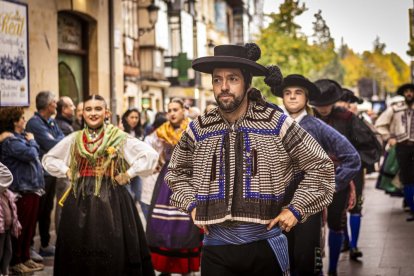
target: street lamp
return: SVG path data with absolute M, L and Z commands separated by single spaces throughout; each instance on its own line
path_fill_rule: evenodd
M 147 32 L 153 30 L 158 19 L 158 12 L 160 8 L 152 2 L 151 3 L 146 9 L 148 13 L 148 15 L 150 27 L 144 28 L 139 28 L 139 36 L 141 36 Z
M 214 44 L 212 39 L 208 39 L 208 43 L 206 45 L 209 49 L 213 49 L 216 45 Z

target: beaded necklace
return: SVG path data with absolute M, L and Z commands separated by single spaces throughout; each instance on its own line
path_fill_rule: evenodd
M 99 147 L 102 143 L 105 132 L 105 127 L 103 126 L 99 129 L 89 129 L 88 126 L 86 131 L 84 131 L 83 140 L 84 146 L 86 150 L 90 153 L 94 153 Z

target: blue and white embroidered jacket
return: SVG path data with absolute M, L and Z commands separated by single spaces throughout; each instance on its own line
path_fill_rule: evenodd
M 184 212 L 191 212 L 192 208 L 197 207 L 195 223 L 204 225 L 221 223 L 227 221 L 235 221 L 267 224 L 278 215 L 282 208 L 289 208 L 301 222 L 310 215 L 320 211 L 332 201 L 335 184 L 333 163 L 316 141 L 294 121 L 271 105 L 264 105 L 251 101 L 245 116 L 232 127 L 224 121 L 217 108 L 191 122 L 174 151 L 169 165 L 169 169 L 165 179 L 173 192 L 169 202 Z

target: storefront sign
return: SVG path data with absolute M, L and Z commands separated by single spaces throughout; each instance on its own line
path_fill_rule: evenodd
M 28 18 L 27 5 L 22 3 L 12 2 L 0 0 L 0 106 L 29 106 L 29 70 L 28 55 Z
M 58 46 L 60 50 L 71 50 L 73 51 L 82 50 L 82 27 L 81 23 L 78 18 L 67 14 L 63 14 L 58 17 Z

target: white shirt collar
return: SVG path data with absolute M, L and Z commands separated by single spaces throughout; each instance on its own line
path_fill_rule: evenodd
M 294 119 L 297 123 L 301 123 L 300 122 L 307 114 L 306 108 L 304 108 L 300 114 Z

